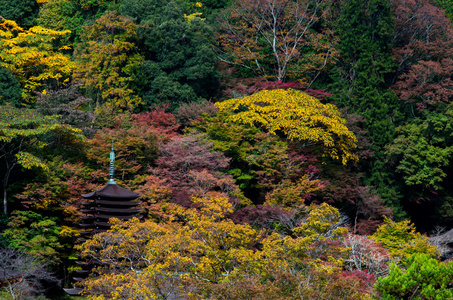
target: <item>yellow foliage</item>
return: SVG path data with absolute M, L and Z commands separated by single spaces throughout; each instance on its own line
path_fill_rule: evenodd
M 264 286 L 279 278 L 275 274 L 299 274 L 301 280 L 309 279 L 311 275 L 304 278 L 303 272 L 310 272 L 329 278 L 340 272 L 343 262 L 340 255 L 345 249 L 327 248 L 332 246 L 314 244 L 328 239 L 333 240 L 341 238 L 346 229 L 336 227 L 339 217 L 338 210 L 326 204 L 310 206 L 307 217 L 294 232 L 298 234 L 283 237 L 276 233 L 265 236 L 263 231 L 258 231 L 247 224 L 236 224 L 226 217 L 233 210 L 230 202 L 224 197 L 192 198 L 198 209 L 179 209 L 175 211 L 176 217 L 170 222 L 159 224 L 149 220 L 141 222 L 136 218 L 125 222 L 111 218 L 113 225 L 110 231 L 98 234 L 81 246 L 82 253 L 85 257 L 105 262 L 108 269 L 98 268 L 98 275 L 87 280 L 83 283 L 88 299 L 159 299 L 172 293 L 186 295 L 195 299 L 200 295 L 188 293 L 197 290 L 186 288 L 191 284 L 201 284 L 227 285 L 252 277 L 257 277 Z M 316 258 L 326 253 L 330 255 L 325 262 Z
M 189 23 L 193 20 L 197 18 L 203 21 L 207 19 L 203 18 L 201 18 L 202 13 L 195 13 L 188 15 L 184 14 L 184 19 Z
M 49 171 L 49 168 L 39 159 L 35 156 L 30 153 L 24 152 L 20 152 L 16 154 L 17 162 L 25 168 L 27 169 L 31 169 L 32 167 L 36 167 L 44 169 L 45 171 Z
M 239 123 L 262 127 L 273 134 L 284 134 L 288 140 L 298 140 L 304 145 L 322 145 L 329 156 L 334 159 L 340 159 L 344 165 L 350 160 L 357 161 L 357 157 L 353 151 L 356 147 L 357 140 L 354 134 L 346 127 L 345 122 L 337 108 L 331 104 L 323 104 L 317 99 L 303 92 L 291 89 L 285 90 L 278 89 L 274 90 L 265 90 L 246 97 L 227 100 L 216 104 L 220 111 L 234 112 L 228 120 Z
M 16 22 L 0 18 L 0 66 L 7 68 L 16 78 L 23 87 L 23 96 L 26 102 L 34 102 L 33 92 L 40 89 L 44 83 L 51 81 L 61 83 L 71 75 L 74 65 L 69 56 L 55 51 L 53 47 L 52 43 L 57 37 L 66 35 L 71 32 L 69 30 L 61 31 L 57 31 L 36 26 L 26 30 L 18 26 Z M 67 46 L 62 49 L 70 49 Z
M 423 235 L 415 230 L 415 226 L 407 220 L 404 220 L 400 222 L 396 222 L 384 216 L 385 223 L 379 227 L 375 233 L 369 238 L 381 244 L 384 248 L 388 249 L 392 257 L 403 262 L 412 255 L 418 253 L 428 254 L 432 257 L 436 257 L 438 254 L 437 248 L 429 243 L 427 236 Z

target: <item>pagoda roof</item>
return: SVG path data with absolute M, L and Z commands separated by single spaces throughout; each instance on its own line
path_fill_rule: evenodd
M 99 204 L 114 206 L 136 206 L 141 204 L 143 202 L 141 201 L 116 201 L 100 200 L 96 200 L 96 202 L 94 203 L 93 201 L 93 204 Z
M 140 208 L 113 208 L 99 207 L 95 207 L 95 210 L 101 212 L 111 213 L 126 214 L 134 214 L 142 211 L 144 209 Z
M 82 288 L 64 288 L 63 290 L 68 294 L 72 296 L 76 296 L 80 294 L 83 290 Z
M 85 194 L 82 195 L 83 198 L 90 199 L 95 199 L 99 197 L 111 199 L 120 199 L 124 200 L 127 199 L 131 199 L 129 200 L 135 199 L 141 195 L 140 193 L 136 193 L 128 190 L 119 186 L 116 184 L 107 184 L 102 188 L 98 190 Z
M 115 218 L 123 220 L 130 220 L 128 219 L 136 218 L 140 219 L 144 216 L 140 215 L 130 215 L 126 216 L 122 215 L 123 216 L 115 215 L 97 214 L 96 213 L 95 217 L 101 219 L 106 219 Z

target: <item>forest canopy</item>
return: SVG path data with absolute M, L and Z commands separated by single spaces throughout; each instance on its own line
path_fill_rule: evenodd
M 0 0 L 0 260 L 0 293 L 2 299 L 66 299 L 61 287 L 77 286 L 88 299 L 209 299 L 446 299 L 452 296 L 452 258 L 453 196 L 452 181 L 453 51 L 452 2 L 447 0 L 169 0 Z M 111 178 L 118 186 L 137 193 L 135 215 L 125 220 L 107 219 L 95 229 L 79 227 L 90 204 L 80 196 L 104 187 Z M 114 149 L 114 174 L 109 176 L 109 154 Z M 87 278 L 77 276 L 89 267 Z

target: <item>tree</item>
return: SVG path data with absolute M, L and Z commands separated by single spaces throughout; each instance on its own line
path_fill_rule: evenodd
M 151 126 L 143 124 L 138 124 L 127 128 L 122 127 L 112 129 L 106 128 L 97 132 L 95 136 L 91 139 L 87 140 L 89 147 L 86 152 L 87 158 L 93 161 L 98 165 L 104 165 L 107 169 L 109 153 L 113 141 L 114 149 L 116 154 L 115 167 L 119 180 L 131 180 L 135 174 L 143 174 L 158 156 L 158 148 L 156 135 Z
M 21 95 L 22 91 L 19 83 L 9 71 L 8 69 L 2 67 L 0 70 L 0 106 L 8 103 L 15 106 L 19 106 L 21 102 Z
M 59 285 L 58 279 L 48 270 L 48 266 L 46 264 L 39 261 L 34 257 L 8 248 L 0 248 L 0 271 L 2 274 L 0 293 L 2 295 L 2 291 L 6 291 L 6 293 L 10 298 L 6 298 L 15 300 L 36 299 L 36 296 L 41 295 L 45 292 L 44 283 L 55 285 Z
M 17 164 L 26 169 L 30 169 L 35 167 L 47 169 L 47 166 L 36 156 L 32 153 L 38 148 L 41 148 L 47 145 L 51 141 L 46 141 L 42 138 L 50 132 L 54 132 L 63 136 L 76 136 L 81 131 L 58 123 L 58 116 L 43 116 L 35 111 L 28 109 L 19 109 L 9 106 L 2 106 L 0 110 L 0 157 L 3 167 L 1 172 L 3 179 L 2 178 L 3 201 L 4 214 L 7 215 L 7 190 L 10 173 Z
M 319 24 L 324 15 L 328 13 L 330 2 L 323 0 L 302 0 L 294 1 L 280 0 L 276 1 L 254 0 L 238 0 L 232 2 L 222 16 L 221 21 L 221 31 L 218 37 L 221 51 L 218 56 L 222 61 L 248 69 L 257 75 L 274 78 L 280 81 L 285 80 L 294 61 L 301 58 L 306 64 L 304 68 L 321 70 L 332 57 L 332 41 L 328 34 L 323 34 L 313 29 L 314 24 Z M 305 52 L 310 52 L 311 56 L 304 57 Z M 314 66 L 309 66 L 312 59 Z M 302 77 L 298 74 L 294 77 Z
M 205 198 L 192 198 L 193 202 L 199 204 L 198 208 L 187 209 L 175 207 L 173 211 L 174 217 L 171 222 L 156 223 L 151 221 L 140 222 L 136 219 L 125 222 L 114 221 L 115 225 L 109 231 L 96 235 L 82 246 L 82 254 L 88 258 L 104 262 L 103 267 L 97 268 L 98 275 L 90 278 L 82 283 L 90 299 L 103 299 L 145 298 L 166 299 L 173 297 L 181 297 L 191 299 L 209 298 L 220 299 L 288 299 L 332 299 L 336 296 L 346 299 L 360 299 L 369 296 L 369 291 L 362 290 L 363 279 L 341 273 L 340 267 L 344 249 L 336 243 L 343 237 L 347 230 L 336 225 L 339 219 L 338 210 L 326 204 L 308 207 L 306 219 L 288 236 L 283 237 L 277 234 L 265 236 L 263 231 L 259 231 L 246 224 L 236 224 L 226 217 L 232 210 L 232 204 L 225 197 L 209 197 Z
M 30 255 L 42 262 L 54 266 L 59 263 L 57 256 L 58 252 L 62 250 L 62 246 L 59 242 L 59 234 L 61 227 L 57 226 L 56 217 L 45 217 L 33 211 L 19 211 L 15 210 L 11 215 L 8 227 L 1 235 L 6 241 L 8 247 Z
M 69 56 L 59 51 L 70 49 L 68 46 L 64 46 L 59 49 L 55 49 L 53 44 L 56 39 L 69 33 L 71 31 L 56 31 L 36 26 L 26 30 L 18 26 L 16 22 L 0 18 L 0 66 L 7 68 L 21 85 L 23 89 L 23 103 L 30 104 L 34 102 L 35 98 L 33 92 L 42 90 L 44 84 L 56 87 L 68 79 L 73 69 L 74 65 Z
M 79 5 L 81 1 L 67 0 L 50 0 L 40 8 L 37 20 L 38 25 L 47 28 L 60 31 L 71 30 L 71 33 L 64 37 L 64 41 L 70 44 L 79 36 L 82 29 L 82 25 L 84 21 L 83 14 L 84 9 Z
M 189 22 L 184 19 L 184 14 L 188 12 L 187 2 L 181 1 L 173 1 L 165 2 L 153 0 L 144 1 L 134 0 L 124 1 L 120 9 L 121 13 L 128 16 L 140 24 L 138 31 L 140 42 L 137 47 L 144 58 L 139 71 L 134 78 L 135 89 L 149 107 L 170 103 L 170 110 L 174 110 L 182 103 L 186 103 L 216 96 L 218 92 L 218 73 L 216 67 L 217 60 L 211 45 L 213 41 L 213 29 L 198 16 Z
M 429 255 L 430 257 L 434 257 L 439 253 L 436 247 L 429 244 L 427 237 L 415 231 L 415 226 L 407 220 L 399 222 L 395 222 L 388 218 L 384 217 L 385 224 L 381 225 L 377 230 L 370 238 L 370 239 L 379 243 L 385 248 L 389 250 L 391 256 L 396 259 L 402 261 L 403 263 L 413 254 L 419 253 Z
M 38 14 L 39 8 L 39 2 L 43 0 L 0 0 L 0 7 L 2 7 L 1 14 L 2 17 L 8 20 L 13 20 L 22 27 L 29 28 L 36 25 L 36 19 Z
M 452 285 L 453 279 L 453 262 L 439 262 L 428 255 L 419 253 L 415 254 L 408 258 L 403 267 L 399 267 L 397 264 L 393 264 L 390 268 L 388 276 L 379 278 L 376 284 L 376 289 L 380 294 L 382 298 L 391 300 L 395 299 L 448 299 L 453 297 Z
M 98 19 L 90 26 L 85 27 L 81 37 L 82 41 L 75 53 L 77 64 L 74 74 L 75 81 L 81 82 L 88 95 L 93 97 L 96 102 L 96 107 L 105 103 L 120 109 L 132 111 L 137 108 L 143 103 L 141 98 L 133 91 L 131 86 L 132 76 L 143 60 L 141 56 L 133 51 L 136 39 L 136 32 L 137 26 L 128 18 L 120 15 L 115 11 L 109 11 Z
M 61 115 L 60 123 L 69 125 L 82 130 L 85 136 L 90 137 L 94 135 L 96 129 L 94 127 L 95 114 L 90 110 L 89 105 L 92 100 L 83 96 L 79 90 L 80 84 L 71 83 L 57 90 L 46 89 L 44 93 L 38 93 L 37 100 L 35 106 L 38 112 L 44 115 L 52 116 L 53 115 Z
M 340 159 L 344 165 L 349 161 L 357 159 L 353 151 L 356 146 L 356 138 L 352 132 L 345 126 L 345 120 L 341 118 L 340 113 L 334 105 L 330 104 L 323 104 L 318 100 L 305 93 L 291 89 L 287 90 L 276 89 L 276 90 L 259 92 L 253 95 L 242 98 L 229 100 L 216 104 L 221 112 L 226 111 L 233 113 L 228 119 L 232 121 L 262 127 L 273 134 L 282 134 L 289 140 L 295 140 L 300 142 L 301 146 L 320 145 L 323 147 L 323 153 L 335 159 Z
M 396 67 L 392 52 L 392 39 L 394 35 L 394 19 L 389 1 L 383 0 L 351 1 L 341 1 L 336 19 L 336 33 L 339 38 L 338 46 L 339 56 L 337 67 L 332 77 L 333 82 L 330 87 L 333 95 L 329 100 L 349 113 L 356 113 L 365 119 L 362 129 L 367 131 L 366 138 L 370 141 L 369 149 L 374 153 L 370 159 L 359 161 L 359 170 L 365 173 L 364 184 L 376 189 L 378 195 L 383 199 L 386 204 L 395 208 L 400 207 L 400 196 L 397 189 L 393 185 L 392 170 L 385 165 L 385 145 L 391 142 L 394 137 L 394 128 L 401 120 L 402 115 L 399 109 L 398 98 L 390 88 Z
M 373 274 L 375 278 L 387 275 L 389 270 L 389 264 L 391 259 L 388 250 L 372 240 L 365 236 L 352 234 L 348 234 L 343 241 L 344 245 L 349 248 L 348 258 L 345 261 L 344 268 L 350 271 L 359 270 L 365 270 L 368 274 Z
M 221 153 L 213 150 L 213 145 L 201 135 L 190 134 L 186 136 L 177 137 L 167 143 L 160 146 L 161 157 L 156 160 L 157 168 L 152 169 L 153 173 L 161 178 L 165 179 L 171 188 L 173 195 L 173 201 L 180 205 L 188 207 L 193 206 L 190 200 L 192 196 L 201 197 L 205 197 L 216 191 L 223 194 L 223 196 L 234 198 L 240 202 L 248 203 L 235 184 L 231 175 L 225 174 L 221 171 L 227 169 L 229 164 L 230 159 L 226 157 Z
M 395 31 L 393 40 L 394 56 L 398 64 L 395 81 L 393 88 L 406 108 L 407 113 L 413 117 L 418 117 L 420 111 L 440 102 L 449 102 L 452 97 L 453 84 L 449 75 L 453 67 L 452 55 L 453 29 L 451 22 L 446 16 L 443 10 L 424 0 L 408 1 L 392 0 L 395 19 Z

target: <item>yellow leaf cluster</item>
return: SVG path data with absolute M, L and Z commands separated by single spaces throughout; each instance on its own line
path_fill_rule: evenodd
M 226 217 L 232 211 L 232 205 L 225 197 L 213 197 L 205 198 L 192 198 L 199 208 L 174 210 L 177 217 L 172 222 L 158 223 L 148 220 L 144 222 L 134 219 L 125 222 L 111 218 L 112 230 L 96 235 L 81 246 L 82 253 L 86 258 L 102 261 L 108 268 L 97 268 L 98 275 L 82 282 L 89 299 L 155 299 L 173 293 L 187 295 L 198 299 L 197 295 L 189 293 L 186 286 L 195 282 L 219 285 L 237 282 L 254 276 L 265 284 L 276 279 L 275 273 L 288 272 L 288 274 L 297 274 L 307 267 L 327 276 L 340 271 L 343 261 L 338 257 L 329 257 L 327 262 L 316 259 L 316 255 L 320 256 L 327 252 L 326 246 L 317 248 L 314 243 L 327 239 L 338 239 L 346 234 L 346 228 L 336 227 L 339 219 L 338 210 L 326 204 L 320 206 L 312 205 L 308 210 L 307 218 L 294 230 L 293 234 L 283 237 L 276 233 L 265 236 L 263 231 L 259 231 L 246 224 L 236 224 Z
M 57 31 L 37 26 L 31 28 L 27 30 L 20 27 L 13 21 L 0 18 L 0 66 L 7 68 L 16 78 L 22 85 L 24 89 L 23 95 L 26 101 L 30 102 L 34 102 L 33 92 L 40 88 L 45 83 L 51 81 L 62 83 L 72 72 L 75 66 L 68 55 L 65 55 L 54 50 L 52 43 L 55 38 L 68 34 L 71 31 Z M 59 50 L 69 49 L 69 46 L 64 46 Z
M 192 21 L 197 18 L 203 21 L 207 19 L 203 18 L 201 18 L 202 13 L 196 12 L 198 13 L 194 13 L 189 15 L 184 14 L 184 18 L 189 24 Z
M 246 97 L 227 100 L 216 104 L 220 111 L 233 113 L 228 119 L 229 121 L 261 127 L 273 134 L 283 134 L 287 139 L 300 141 L 302 145 L 322 145 L 326 154 L 335 159 L 340 159 L 344 165 L 349 161 L 356 161 L 357 157 L 353 151 L 356 147 L 357 140 L 354 134 L 346 127 L 345 122 L 337 108 L 331 104 L 323 104 L 317 99 L 303 92 L 290 89 L 286 90 L 278 89 L 274 90 L 265 90 Z
M 38 158 L 30 153 L 24 152 L 20 152 L 16 154 L 17 162 L 25 168 L 27 169 L 31 169 L 32 167 L 36 167 L 44 169 L 45 171 L 49 171 L 49 168 Z

